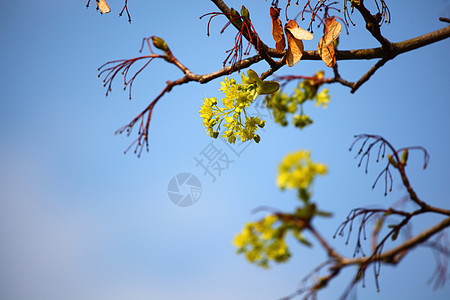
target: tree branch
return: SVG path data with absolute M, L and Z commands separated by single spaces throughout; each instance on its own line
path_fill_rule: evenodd
M 351 93 L 353 93 L 366 82 L 370 79 L 373 74 L 387 62 L 400 54 L 414 50 L 450 37 L 450 26 L 434 31 L 424 35 L 397 43 L 389 43 L 389 50 L 387 50 L 383 47 L 375 48 L 344 51 L 336 51 L 336 60 L 356 60 L 381 58 L 375 65 L 356 82 L 350 82 L 342 78 L 337 71 L 337 63 L 334 68 L 334 77 L 323 81 L 325 83 L 340 83 L 351 88 Z M 273 74 L 285 64 L 285 59 L 281 59 L 269 70 L 262 74 L 261 78 L 263 79 Z M 318 51 L 304 51 L 303 53 L 302 60 L 321 60 Z M 269 49 L 268 52 L 272 57 L 278 57 L 281 55 L 273 49 Z
M 405 251 L 415 247 L 426 241 L 431 237 L 437 233 L 450 226 L 450 218 L 447 218 L 442 221 L 434 226 L 426 230 L 413 238 L 406 241 L 400 245 L 390 250 L 386 251 L 379 255 L 367 257 L 367 256 L 357 258 L 353 259 L 343 259 L 341 262 L 343 266 L 354 265 L 359 265 L 363 263 L 380 261 L 391 264 L 397 264 L 403 256 L 399 256 L 399 254 Z
M 329 256 L 333 258 L 337 258 L 341 257 L 328 243 L 315 229 L 314 227 L 310 226 L 307 227 L 307 228 L 319 242 L 322 246 L 327 252 Z
M 373 74 L 389 60 L 385 58 L 382 58 L 365 74 L 355 83 L 354 82 L 353 86 L 351 90 L 351 93 L 353 93 L 363 84 L 368 81 Z
M 449 26 L 411 39 L 396 43 L 392 43 L 392 48 L 391 50 L 395 56 L 409 51 L 414 50 L 450 37 L 450 24 Z M 336 60 L 364 60 L 375 59 L 384 57 L 384 51 L 382 47 L 376 47 L 378 48 L 373 48 L 350 50 L 340 50 L 336 51 Z M 321 58 L 318 51 L 307 50 L 303 52 L 302 60 L 321 60 Z M 274 48 L 268 48 L 267 53 L 272 57 L 276 57 L 280 58 L 283 57 L 284 53 L 280 54 Z
M 272 68 L 276 65 L 274 61 L 268 53 L 268 49 L 269 47 L 261 41 L 258 35 L 256 35 L 252 37 L 249 36 L 248 32 L 244 31 L 243 30 L 243 34 L 246 39 L 255 46 L 255 49 L 257 49 L 262 58 L 267 61 Z M 231 13 L 231 12 L 227 5 L 221 0 L 211 0 L 227 17 L 230 21 L 232 20 Z M 240 32 L 241 28 L 238 28 L 235 23 L 232 22 L 233 26 Z M 257 45 L 259 45 L 259 48 L 257 48 Z
M 388 40 L 381 34 L 380 25 L 379 25 L 382 17 L 379 11 L 376 15 L 372 15 L 368 9 L 364 5 L 364 1 L 360 1 L 356 2 L 353 2 L 353 6 L 360 12 L 364 19 L 366 23 L 366 28 L 380 43 L 384 52 L 389 53 L 392 48 L 392 43 Z
M 150 117 L 154 106 L 159 99 L 167 92 L 171 90 L 174 86 L 193 81 L 203 84 L 222 76 L 228 75 L 259 62 L 264 59 L 271 65 L 270 69 L 260 75 L 262 80 L 273 74 L 285 65 L 285 52 L 280 54 L 275 49 L 267 47 L 260 39 L 257 34 L 250 36 L 248 31 L 244 30 L 241 32 L 247 40 L 254 45 L 260 45 L 255 47 L 258 51 L 258 55 L 237 61 L 235 64 L 225 67 L 214 72 L 200 75 L 192 73 L 191 71 L 175 58 L 170 50 L 163 55 L 154 55 L 149 45 L 152 55 L 126 60 L 121 60 L 107 63 L 101 67 L 108 66 L 108 68 L 100 73 L 107 71 L 105 81 L 108 86 L 107 92 L 111 90 L 111 85 L 113 78 L 117 75 L 119 70 L 123 69 L 125 73 L 124 81 L 125 87 L 129 86 L 131 94 L 131 87 L 135 78 L 148 64 L 153 58 L 163 58 L 168 62 L 178 67 L 186 76 L 170 83 L 166 87 L 160 95 L 152 101 L 148 107 L 131 122 L 127 125 L 118 130 L 119 133 L 123 132 L 125 127 L 128 131 L 142 115 L 148 112 Z M 344 79 L 340 76 L 336 65 L 333 69 L 334 73 L 334 78 L 324 79 L 322 83 L 333 83 L 337 82 L 343 85 L 351 88 L 351 92 L 354 92 L 364 83 L 382 66 L 389 60 L 402 53 L 410 51 L 444 39 L 450 37 L 450 25 L 446 27 L 412 39 L 397 43 L 390 43 L 388 49 L 384 40 L 382 44 L 384 47 L 367 49 L 337 51 L 336 56 L 337 60 L 358 60 L 382 58 L 371 69 L 356 82 L 350 82 Z M 126 77 L 131 66 L 137 61 L 142 59 L 149 59 L 147 63 L 135 73 L 135 75 L 127 82 Z M 212 0 L 213 3 L 231 20 L 230 8 L 221 0 Z M 302 60 L 321 60 L 318 51 L 304 51 Z M 142 134 L 148 135 L 148 120 L 145 130 L 139 132 L 140 136 L 137 140 L 141 140 Z M 127 2 L 126 0 L 122 12 L 127 9 Z M 240 31 L 241 29 L 237 27 L 236 22 L 230 22 Z M 272 58 L 281 58 L 275 62 Z M 118 63 L 118 65 L 110 67 L 113 63 Z M 368 13 L 361 8 L 363 14 Z M 147 142 L 147 136 L 143 139 Z M 148 37 L 146 42 L 149 44 Z

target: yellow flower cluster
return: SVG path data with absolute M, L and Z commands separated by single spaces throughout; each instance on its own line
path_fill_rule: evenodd
M 313 218 L 317 216 L 326 217 L 332 216 L 327 212 L 319 210 L 316 204 L 310 201 L 311 195 L 311 188 L 314 178 L 318 175 L 324 175 L 328 171 L 325 165 L 311 161 L 310 151 L 300 151 L 289 154 L 283 160 L 279 167 L 278 185 L 282 188 L 294 188 L 298 189 L 298 196 L 303 201 L 303 205 L 297 208 L 293 214 L 278 213 L 273 215 L 268 215 L 260 221 L 247 223 L 241 232 L 235 236 L 233 243 L 237 248 L 238 254 L 244 254 L 248 261 L 263 267 L 269 267 L 269 262 L 272 261 L 279 263 L 287 261 L 292 256 L 285 241 L 286 233 L 291 232 L 294 237 L 301 243 L 307 246 L 311 246 L 310 242 L 304 238 L 303 231 L 309 227 Z
M 288 188 L 293 189 L 295 188 L 300 189 L 306 189 L 310 186 L 314 179 L 316 175 L 323 175 L 327 173 L 327 169 L 326 165 L 321 164 L 312 162 L 310 156 L 310 151 L 300 151 L 286 155 L 286 156 L 279 166 L 279 174 L 277 180 L 278 186 L 282 189 Z
M 324 107 L 322 108 L 327 108 L 327 104 L 329 103 L 330 96 L 328 93 L 329 90 L 326 88 L 319 93 L 315 96 L 316 102 L 316 106 L 318 106 L 322 105 Z
M 279 123 L 283 126 L 288 126 L 287 115 L 289 114 L 293 114 L 293 125 L 301 129 L 313 123 L 313 121 L 303 110 L 303 104 L 309 100 L 311 101 L 315 101 L 316 106 L 321 106 L 325 109 L 330 100 L 330 96 L 326 88 L 319 92 L 317 91 L 322 84 L 321 81 L 324 77 L 323 71 L 319 71 L 310 79 L 306 79 L 300 82 L 298 86 L 294 89 L 294 93 L 290 97 L 288 94 L 279 92 L 273 94 L 266 97 L 266 103 L 268 108 L 271 108 L 275 121 Z
M 255 100 L 258 95 L 273 93 L 279 89 L 279 83 L 272 81 L 262 81 L 253 70 L 248 70 L 248 78 L 242 73 L 242 84 L 237 84 L 235 79 L 225 78 L 221 85 L 220 91 L 225 94 L 225 98 L 222 98 L 222 103 L 224 107 L 219 107 L 216 97 L 211 98 L 205 97 L 199 113 L 203 119 L 203 124 L 211 137 L 218 138 L 222 124 L 226 129 L 221 136 L 230 143 L 234 143 L 238 137 L 244 142 L 249 140 L 260 141 L 260 136 L 255 133 L 257 129 L 265 127 L 265 122 L 258 117 L 248 117 L 245 109 Z
M 297 189 L 299 198 L 303 201 L 303 205 L 297 208 L 293 214 L 289 214 L 279 213 L 267 216 L 261 220 L 256 222 L 247 223 L 241 232 L 235 236 L 233 243 L 237 248 L 238 254 L 244 254 L 248 261 L 263 267 L 269 267 L 269 262 L 273 261 L 278 263 L 285 262 L 290 258 L 291 254 L 285 241 L 286 233 L 291 232 L 294 237 L 301 243 L 307 246 L 311 246 L 310 242 L 303 237 L 303 230 L 310 228 L 311 221 L 317 216 L 326 217 L 332 216 L 328 212 L 319 210 L 316 204 L 310 201 L 312 184 L 316 176 L 326 174 L 327 170 L 325 165 L 311 161 L 310 152 L 301 150 L 294 153 L 288 154 L 281 163 L 279 167 L 279 175 L 277 181 L 281 189 L 289 188 L 293 188 Z
M 238 248 L 237 253 L 244 253 L 248 261 L 263 267 L 269 267 L 269 261 L 282 262 L 286 261 L 291 255 L 287 246 L 284 240 L 285 234 L 285 230 L 282 229 L 282 223 L 278 222 L 278 228 L 274 227 L 278 220 L 277 216 L 269 215 L 257 222 L 246 224 L 241 233 L 236 235 L 233 244 Z

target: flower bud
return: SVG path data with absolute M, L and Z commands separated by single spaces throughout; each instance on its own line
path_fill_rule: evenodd
M 249 13 L 249 12 L 245 7 L 243 4 L 241 10 L 241 15 L 248 20 L 250 20 Z
M 154 46 L 158 49 L 159 49 L 166 52 L 170 51 L 170 50 L 168 46 L 165 41 L 161 38 L 154 36 L 151 37 Z

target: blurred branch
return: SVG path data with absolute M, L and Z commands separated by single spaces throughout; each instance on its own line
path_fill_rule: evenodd
M 444 229 L 450 226 L 450 218 L 447 218 L 442 221 L 434 226 L 426 230 L 420 234 L 415 237 L 408 240 L 402 244 L 392 249 L 385 252 L 377 257 L 377 260 L 381 260 L 381 261 L 394 264 L 398 263 L 403 256 L 400 256 L 399 254 L 416 246 L 426 241 L 431 237 L 436 234 L 440 232 Z M 365 259 L 361 257 L 359 261 L 363 260 Z
M 330 258 L 322 263 L 310 273 L 302 279 L 302 284 L 298 290 L 292 294 L 281 299 L 287 300 L 303 294 L 305 299 L 316 295 L 319 290 L 327 286 L 340 272 L 343 269 L 350 266 L 357 266 L 358 268 L 354 279 L 341 298 L 345 299 L 351 289 L 357 282 L 365 277 L 365 272 L 370 265 L 374 265 L 375 281 L 379 291 L 378 277 L 380 272 L 381 263 L 394 265 L 400 262 L 412 248 L 423 245 L 428 239 L 441 232 L 445 229 L 450 226 L 450 217 L 444 220 L 414 237 L 404 242 L 398 246 L 384 252 L 381 251 L 385 243 L 392 233 L 389 233 L 377 247 L 371 255 L 354 258 L 348 258 L 340 255 L 333 251 L 328 251 L 328 246 L 325 247 L 319 237 L 318 241 L 327 250 Z M 313 276 L 318 274 L 324 267 L 328 267 L 328 273 L 320 277 L 308 287 L 307 283 Z M 449 250 L 440 246 L 436 246 L 436 242 L 426 246 L 429 246 L 448 256 Z M 439 262 L 437 272 L 439 273 L 441 269 L 447 269 Z M 439 285 L 446 278 L 439 275 Z M 313 235 L 317 238 L 316 234 Z
M 397 169 L 402 179 L 402 183 L 408 192 L 409 199 L 420 207 L 412 212 L 397 209 L 395 204 L 386 209 L 378 209 L 358 208 L 351 210 L 346 219 L 337 229 L 333 239 L 337 236 L 343 236 L 347 232 L 345 243 L 347 246 L 355 226 L 357 228 L 355 248 L 352 258 L 344 256 L 336 252 L 326 240 L 310 224 L 304 228 L 310 230 L 315 238 L 328 254 L 328 259 L 313 271 L 317 275 L 327 266 L 327 273 L 308 285 L 313 275 L 309 274 L 303 279 L 301 287 L 294 293 L 284 299 L 290 299 L 303 293 L 305 299 L 316 296 L 317 292 L 326 286 L 339 274 L 341 270 L 349 266 L 357 266 L 357 270 L 353 280 L 341 298 L 345 299 L 355 284 L 361 280 L 365 281 L 365 275 L 368 267 L 373 266 L 375 284 L 380 291 L 379 278 L 382 264 L 396 265 L 414 248 L 418 246 L 426 246 L 433 249 L 436 262 L 436 270 L 430 280 L 435 280 L 435 287 L 442 286 L 446 279 L 446 273 L 450 251 L 444 230 L 450 226 L 450 210 L 431 206 L 419 198 L 411 186 L 407 176 L 405 168 L 407 163 L 409 151 L 414 150 L 422 151 L 424 155 L 424 169 L 429 161 L 429 153 L 422 147 L 418 146 L 396 149 L 385 139 L 379 135 L 362 134 L 356 136 L 350 150 L 359 142 L 362 142 L 355 158 L 359 158 L 358 167 L 365 161 L 367 173 L 372 151 L 376 152 L 376 163 L 380 162 L 387 155 L 387 164 L 375 181 L 374 186 L 382 174 L 386 175 L 385 189 L 387 193 L 387 181 L 390 167 Z M 384 250 L 389 240 L 395 241 L 401 232 L 409 231 L 407 226 L 416 216 L 433 213 L 447 216 L 442 221 L 424 230 L 415 236 L 408 234 L 406 240 L 388 250 Z M 367 239 L 367 227 L 370 222 L 374 223 L 371 235 L 371 249 L 370 254 L 366 255 L 363 248 L 363 241 Z M 397 217 L 395 223 L 386 226 L 387 218 Z M 378 242 L 383 227 L 388 230 Z M 427 242 L 431 237 L 438 235 L 434 242 Z M 392 176 L 389 175 L 391 182 L 392 186 Z

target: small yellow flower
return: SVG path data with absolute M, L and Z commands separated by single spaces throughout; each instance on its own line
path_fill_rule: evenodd
M 316 106 L 318 106 L 322 105 L 324 109 L 325 107 L 326 109 L 328 102 L 329 104 L 330 99 L 330 95 L 328 93 L 328 89 L 324 88 L 321 92 L 317 94 L 315 98 L 316 98 Z

